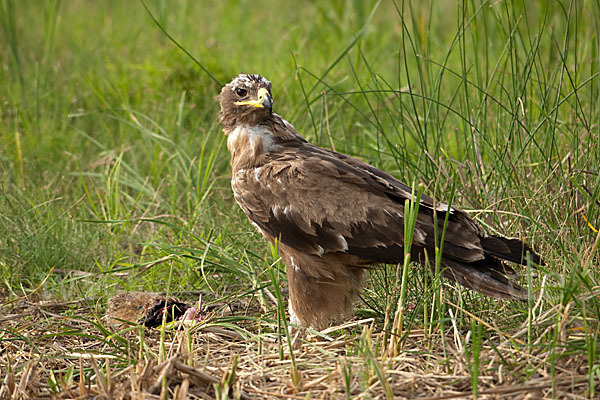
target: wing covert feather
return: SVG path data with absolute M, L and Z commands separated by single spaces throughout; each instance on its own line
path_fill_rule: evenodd
M 310 152 L 292 148 L 276 154 L 270 161 L 255 169 L 237 171 L 232 181 L 236 199 L 246 214 L 270 240 L 277 239 L 294 249 L 321 256 L 326 253 L 344 252 L 373 262 L 402 263 L 404 234 L 404 200 L 411 196 L 410 188 L 391 176 L 353 158 L 324 150 L 305 143 L 302 146 L 311 146 Z M 463 219 L 471 220 L 459 210 L 453 210 L 446 232 L 445 254 L 457 257 L 461 260 L 475 260 L 484 258 L 477 233 L 465 227 Z M 426 196 L 421 203 L 414 240 L 425 248 L 435 248 L 433 212 L 433 200 Z M 437 222 L 443 222 L 443 215 Z

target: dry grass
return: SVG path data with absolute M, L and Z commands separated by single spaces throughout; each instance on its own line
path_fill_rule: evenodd
M 183 399 L 264 398 L 300 399 L 359 398 L 371 399 L 390 398 L 448 399 L 472 397 L 471 357 L 467 351 L 471 333 L 448 329 L 444 332 L 410 331 L 402 342 L 383 343 L 385 334 L 374 328 L 372 319 L 353 321 L 318 334 L 313 332 L 296 333 L 294 344 L 295 368 L 286 346 L 281 345 L 275 324 L 248 319 L 233 330 L 217 325 L 229 316 L 215 316 L 194 327 L 171 327 L 164 330 L 133 327 L 111 334 L 97 317 L 94 302 L 66 303 L 31 302 L 25 300 L 3 308 L 0 361 L 4 378 L 0 394 L 1 399 L 52 398 L 138 399 L 165 398 Z M 588 396 L 587 358 L 581 355 L 554 354 L 523 345 L 520 337 L 526 330 L 513 333 L 509 341 L 506 333 L 496 334 L 483 341 L 479 355 L 478 396 L 485 399 L 582 398 Z M 536 325 L 553 327 L 557 310 L 553 308 L 537 319 Z M 563 332 L 562 340 L 579 340 L 581 331 Z M 549 360 L 551 356 L 557 358 L 552 369 Z

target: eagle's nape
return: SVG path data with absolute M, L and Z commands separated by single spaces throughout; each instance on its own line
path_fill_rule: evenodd
M 241 74 L 222 89 L 218 97 L 221 107 L 219 118 L 225 132 L 232 165 L 232 186 L 236 200 L 249 219 L 268 240 L 277 242 L 288 273 L 291 322 L 322 329 L 338 316 L 349 314 L 361 287 L 365 268 L 379 263 L 398 264 L 404 261 L 404 203 L 413 198 L 412 189 L 389 174 L 352 157 L 312 145 L 298 134 L 290 123 L 271 111 L 273 103 L 270 82 L 261 76 Z M 411 260 L 425 264 L 426 258 L 432 266 L 440 233 L 445 228 L 441 265 L 441 276 L 494 298 L 524 300 L 529 294 L 518 283 L 517 274 L 505 261 L 523 265 L 542 265 L 543 261 L 532 249 L 520 240 L 488 235 L 467 213 L 422 195 L 411 250 Z

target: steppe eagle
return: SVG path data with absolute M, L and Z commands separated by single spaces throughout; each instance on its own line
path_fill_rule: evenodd
M 389 174 L 355 158 L 313 145 L 299 135 L 291 124 L 272 111 L 273 105 L 272 84 L 258 74 L 241 74 L 223 87 L 217 99 L 220 103 L 219 119 L 227 139 L 227 146 L 231 154 L 232 178 L 231 182 L 235 199 L 246 215 L 268 241 L 277 241 L 280 254 L 286 266 L 289 286 L 289 312 L 292 323 L 322 329 L 338 316 L 348 314 L 361 287 L 365 269 L 375 264 L 386 263 L 391 264 L 402 263 L 404 258 L 404 224 L 405 200 L 413 197 L 412 189 Z M 525 299 L 528 293 L 516 283 L 516 273 L 503 260 L 525 265 L 527 253 L 534 265 L 542 262 L 539 256 L 520 240 L 488 235 L 465 211 L 437 202 L 425 195 L 420 198 L 419 210 L 411 248 L 412 260 L 424 263 L 426 253 L 430 261 L 435 259 L 435 234 L 441 235 L 445 215 L 449 212 L 441 261 L 443 277 L 498 299 Z

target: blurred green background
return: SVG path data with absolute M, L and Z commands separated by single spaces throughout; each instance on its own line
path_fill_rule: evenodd
M 360 157 L 410 183 L 426 182 L 429 193 L 446 200 L 455 191 L 455 204 L 474 210 L 473 215 L 492 232 L 526 238 L 549 259 L 548 272 L 562 285 L 576 274 L 599 226 L 599 71 L 598 4 L 590 1 L 561 2 L 345 1 L 146 1 L 146 5 L 161 26 L 204 66 L 221 84 L 217 83 L 167 38 L 152 20 L 141 1 L 1 1 L 0 60 L 0 288 L 9 298 L 29 292 L 55 267 L 42 292 L 49 296 L 100 295 L 121 288 L 210 290 L 226 295 L 262 285 L 265 265 L 274 261 L 268 249 L 234 203 L 229 186 L 229 156 L 217 122 L 218 108 L 214 98 L 222 85 L 240 72 L 261 73 L 274 83 L 275 109 L 312 142 Z M 94 278 L 66 274 L 71 269 L 92 273 Z M 415 296 L 421 291 L 419 274 L 415 279 Z

